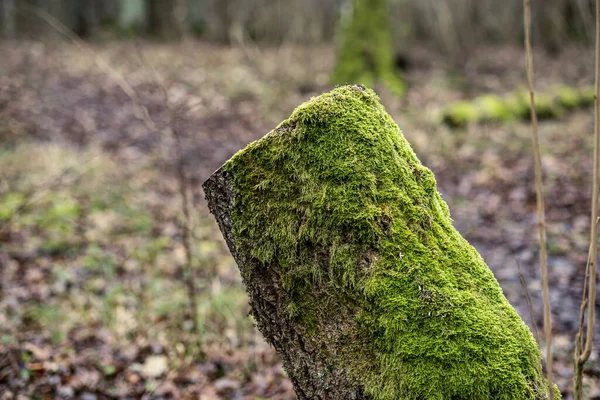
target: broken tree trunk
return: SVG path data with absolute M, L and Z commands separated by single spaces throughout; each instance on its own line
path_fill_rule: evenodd
M 238 153 L 203 183 L 207 200 L 241 272 L 250 299 L 251 311 L 259 329 L 279 353 L 300 400 L 375 399 L 380 400 L 415 399 L 546 399 L 549 391 L 542 375 L 539 350 L 529 330 L 505 298 L 495 278 L 475 249 L 453 228 L 447 205 L 438 194 L 433 173 L 420 163 L 407 141 L 372 91 L 359 86 L 343 86 L 303 104 L 276 129 Z

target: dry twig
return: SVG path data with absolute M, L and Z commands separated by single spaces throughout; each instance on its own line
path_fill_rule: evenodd
M 164 84 L 160 75 L 152 63 L 147 61 L 141 48 L 138 43 L 136 46 L 138 56 L 143 65 L 151 70 L 154 83 L 162 93 L 164 103 L 168 111 L 168 124 L 170 132 L 175 144 L 175 167 L 181 200 L 181 210 L 183 218 L 182 239 L 185 255 L 183 270 L 184 281 L 188 294 L 188 298 L 189 316 L 192 323 L 192 329 L 193 334 L 198 334 L 199 322 L 197 308 L 198 303 L 193 261 L 192 238 L 193 240 L 193 224 L 190 206 L 191 189 L 185 166 L 183 142 L 181 134 L 174 125 L 179 112 L 181 111 L 179 106 L 174 107 L 169 97 L 168 89 Z
M 524 275 L 522 272 L 520 263 L 518 259 L 516 261 L 518 268 L 519 272 L 518 276 L 520 283 L 524 290 L 529 313 L 532 326 L 534 332 L 534 336 L 538 344 L 540 340 L 538 328 L 534 314 L 533 307 L 526 280 Z
M 531 9 L 530 0 L 523 0 L 524 8 L 525 44 L 526 49 L 527 77 L 530 95 L 530 110 L 532 125 L 531 129 L 534 161 L 536 196 L 537 202 L 539 235 L 540 247 L 540 264 L 542 280 L 544 309 L 544 330 L 546 346 L 546 356 L 547 378 L 549 389 L 549 396 L 550 400 L 554 400 L 552 358 L 552 328 L 549 293 L 546 236 L 545 209 L 545 204 L 543 190 L 541 156 L 539 140 L 537 114 L 535 103 L 535 96 L 533 66 L 533 60 L 531 46 Z
M 597 266 L 598 198 L 600 186 L 599 174 L 600 166 L 600 105 L 599 101 L 600 93 L 600 2 L 596 0 L 596 28 L 595 61 L 596 68 L 595 77 L 595 106 L 594 133 L 594 151 L 591 217 L 590 238 L 590 247 L 585 277 L 580 315 L 579 329 L 576 340 L 574 377 L 573 386 L 573 395 L 575 400 L 581 400 L 583 395 L 582 384 L 583 366 L 590 356 L 592 349 L 594 331 L 595 313 Z M 584 317 L 586 305 L 588 311 L 585 341 L 583 341 Z

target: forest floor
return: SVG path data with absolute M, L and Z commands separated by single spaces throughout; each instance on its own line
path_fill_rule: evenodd
M 23 41 L 0 43 L 0 375 L 0 399 L 171 399 L 295 399 L 293 389 L 274 350 L 264 342 L 248 315 L 247 299 L 236 267 L 205 204 L 200 184 L 237 150 L 271 130 L 305 100 L 332 88 L 327 79 L 334 60 L 332 47 L 226 48 L 194 41 L 168 45 L 139 42 L 95 44 L 91 47 Z M 524 59 L 520 48 L 482 48 L 473 54 L 460 72 L 454 72 L 437 53 L 420 48 L 409 52 L 408 95 L 399 100 L 380 90 L 382 100 L 425 165 L 433 170 L 459 230 L 483 255 L 513 305 L 530 326 L 542 326 L 542 304 L 538 260 L 535 199 L 529 125 L 519 121 L 451 129 L 440 122 L 440 108 L 452 101 L 488 93 L 503 94 L 525 87 Z M 593 115 L 590 109 L 566 114 L 559 120 L 542 121 L 540 127 L 547 208 L 551 291 L 554 326 L 555 377 L 566 398 L 570 398 L 572 352 L 589 241 Z M 555 58 L 536 52 L 537 88 L 543 90 L 560 83 L 580 87 L 593 81 L 593 51 L 571 47 Z M 184 224 L 178 170 L 182 164 L 191 193 L 193 237 L 192 272 L 198 290 L 196 331 L 188 314 L 186 251 L 182 238 Z M 585 370 L 586 398 L 600 399 L 600 357 L 595 350 Z M 519 279 L 519 265 L 531 299 L 533 313 L 528 312 L 526 293 Z M 182 144 L 179 152 L 174 131 Z

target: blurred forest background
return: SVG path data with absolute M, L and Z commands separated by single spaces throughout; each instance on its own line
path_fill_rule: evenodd
M 223 44 L 241 44 L 249 42 L 276 45 L 284 43 L 319 44 L 334 41 L 342 15 L 352 7 L 351 0 L 85 0 L 2 0 L 2 26 L 5 37 L 34 37 L 57 33 L 30 11 L 32 6 L 50 14 L 79 36 L 86 38 L 102 38 L 107 34 L 136 35 L 165 39 L 176 39 L 186 35 L 192 35 Z M 518 0 L 495 1 L 491 0 L 389 0 L 389 14 L 392 21 L 393 38 L 398 50 L 423 42 L 434 45 L 437 49 L 458 62 L 464 62 L 474 48 L 483 44 L 521 44 L 523 36 L 522 2 Z M 552 53 L 558 53 L 568 42 L 589 43 L 594 38 L 593 0 L 548 0 L 533 2 L 533 34 L 536 42 Z
M 205 204 L 201 183 L 236 151 L 270 131 L 304 101 L 334 87 L 332 78 L 345 26 L 357 1 L 384 4 L 376 0 L 0 0 L 0 399 L 295 399 L 294 392 L 277 356 L 254 328 L 237 269 Z M 395 75 L 406 87 L 403 96 L 375 83 L 379 95 L 424 164 L 433 170 L 460 232 L 482 253 L 510 301 L 535 333 L 542 324 L 542 298 L 539 272 L 534 180 L 529 129 L 521 0 L 387 0 L 391 45 L 387 50 Z M 555 379 L 566 399 L 570 399 L 573 349 L 589 242 L 593 133 L 594 2 L 590 0 L 533 0 L 533 37 L 547 210 L 551 301 L 554 318 Z M 600 355 L 596 349 L 585 367 L 585 398 L 600 399 Z

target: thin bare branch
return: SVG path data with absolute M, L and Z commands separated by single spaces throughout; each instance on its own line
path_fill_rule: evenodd
M 585 344 L 582 353 L 579 358 L 579 363 L 583 364 L 588 360 L 591 354 L 592 348 L 594 328 L 597 267 L 597 231 L 598 207 L 600 160 L 600 125 L 599 127 L 600 109 L 599 98 L 600 92 L 600 4 L 596 0 L 596 64 L 595 87 L 595 112 L 594 135 L 594 160 L 593 183 L 590 240 L 591 245 L 590 256 L 590 270 L 588 294 L 589 299 L 588 304 L 588 314 L 586 336 Z
M 527 283 L 523 273 L 522 272 L 520 263 L 517 258 L 516 261 L 518 267 L 519 273 L 518 275 L 520 283 L 525 293 L 528 310 L 530 317 L 531 322 L 534 332 L 534 336 L 538 345 L 540 342 L 540 338 L 537 324 L 534 315 L 532 303 L 527 285 Z
M 537 201 L 538 221 L 540 249 L 540 264 L 542 280 L 544 311 L 544 328 L 546 347 L 546 356 L 547 378 L 549 389 L 549 396 L 550 400 L 554 399 L 553 381 L 552 350 L 552 327 L 549 292 L 546 236 L 545 205 L 543 190 L 541 156 L 539 141 L 537 113 L 535 103 L 534 74 L 533 59 L 531 47 L 531 7 L 530 0 L 523 0 L 524 11 L 525 40 L 527 71 L 527 75 L 530 97 L 530 111 L 532 124 L 531 129 L 534 161 L 536 196 Z
M 592 349 L 594 332 L 596 293 L 597 265 L 598 207 L 598 200 L 600 185 L 600 107 L 599 99 L 600 95 L 600 2 L 596 0 L 596 27 L 595 60 L 596 69 L 595 76 L 594 131 L 594 151 L 591 216 L 590 239 L 590 244 L 583 289 L 579 326 L 575 346 L 575 361 L 573 383 L 573 400 L 581 400 L 583 396 L 583 369 L 585 362 L 589 359 Z M 585 312 L 586 306 L 588 312 L 585 342 L 583 341 Z
M 197 289 L 195 280 L 192 244 L 193 236 L 193 225 L 190 207 L 191 197 L 191 192 L 190 185 L 185 166 L 183 143 L 181 135 L 175 126 L 178 108 L 173 106 L 170 100 L 168 90 L 154 65 L 147 60 L 139 44 L 135 44 L 138 57 L 145 67 L 150 69 L 154 83 L 162 93 L 165 104 L 169 114 L 168 117 L 169 130 L 175 143 L 175 166 L 181 200 L 181 209 L 183 217 L 183 243 L 185 254 L 185 259 L 183 269 L 184 281 L 188 294 L 188 303 L 190 318 L 192 322 L 192 332 L 197 335 L 200 322 L 198 318 L 197 307 L 198 303 Z
M 193 226 L 190 208 L 190 194 L 189 181 L 186 172 L 181 137 L 175 127 L 171 127 L 171 131 L 175 141 L 176 155 L 176 166 L 180 193 L 182 205 L 183 223 L 183 242 L 185 253 L 185 271 L 184 269 L 185 283 L 187 288 L 190 311 L 190 317 L 193 325 L 192 332 L 196 335 L 199 324 L 197 309 L 197 294 L 193 264 L 192 239 Z

